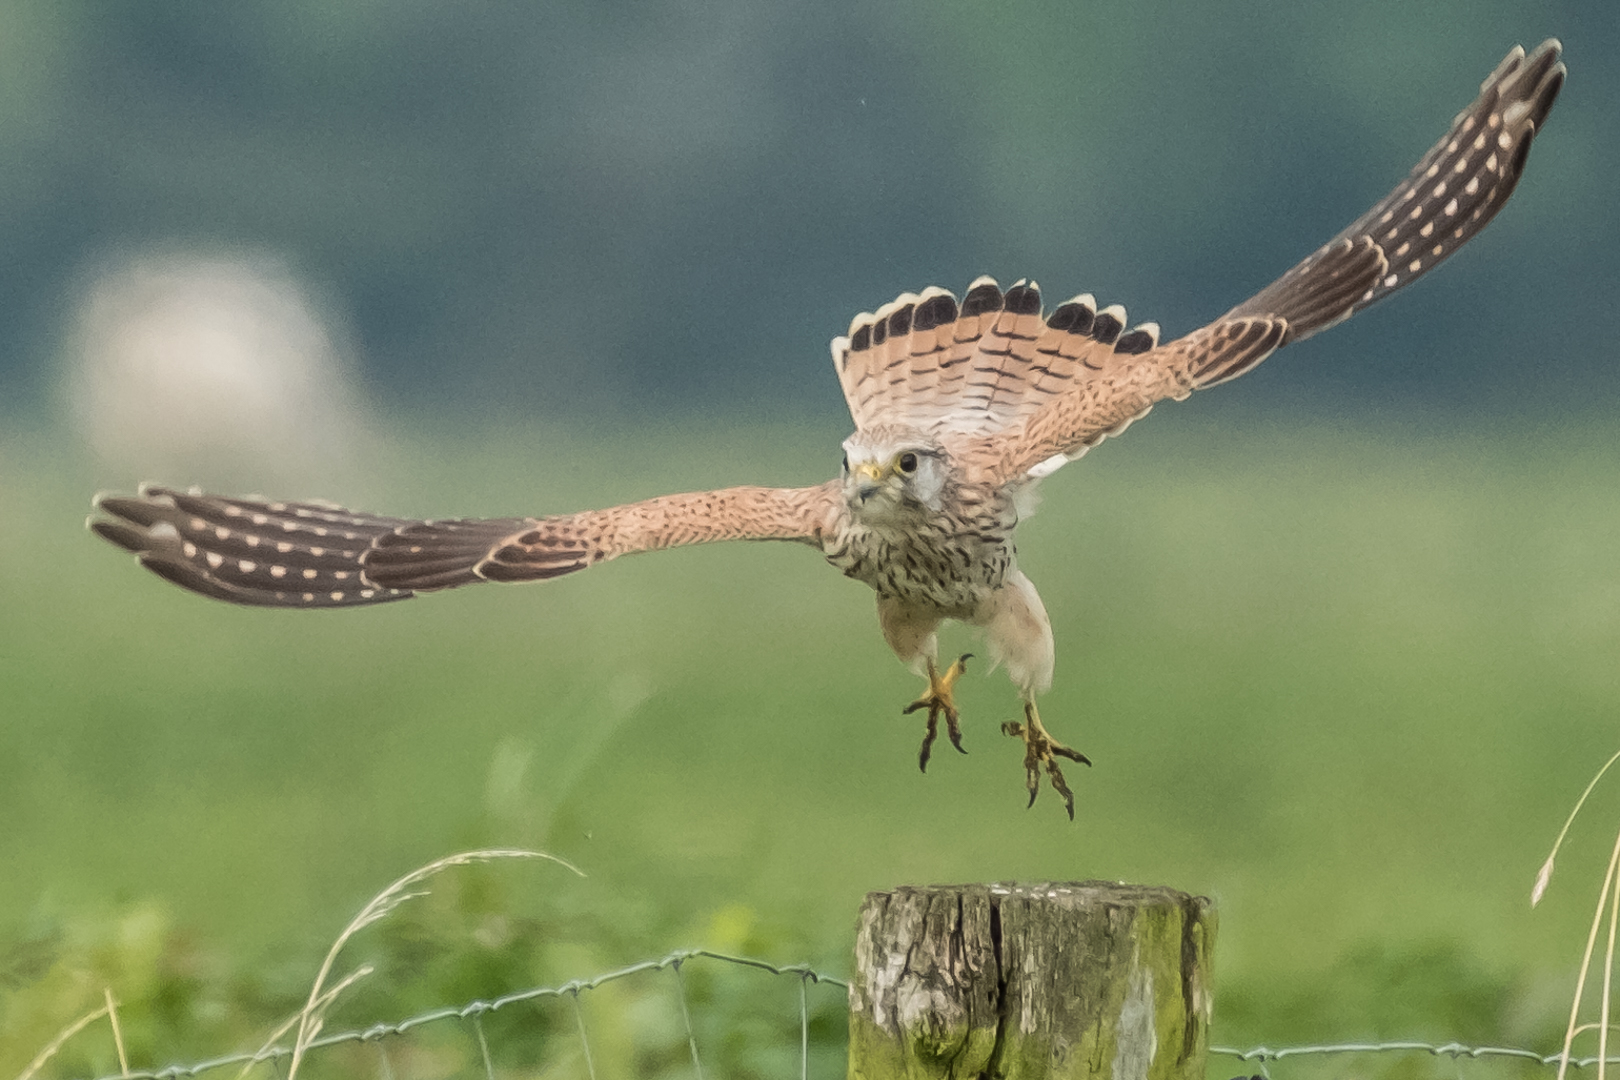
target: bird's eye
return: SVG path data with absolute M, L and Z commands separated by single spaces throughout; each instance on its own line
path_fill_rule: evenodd
M 908 474 L 915 472 L 918 465 L 917 454 L 908 452 L 901 455 L 898 462 L 901 471 Z

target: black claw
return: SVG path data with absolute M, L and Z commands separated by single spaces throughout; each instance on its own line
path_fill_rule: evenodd
M 930 704 L 925 700 L 918 700 L 906 706 L 902 710 L 902 715 L 908 715 Z
M 1048 774 L 1053 786 L 1064 798 L 1066 810 L 1070 820 L 1074 821 L 1073 795 L 1055 761 L 1049 760 L 1047 764 Z
M 1030 794 L 1026 809 L 1032 808 L 1035 803 L 1039 789 L 1037 786 L 1030 789 Z
M 937 736 L 938 722 L 938 712 L 936 708 L 931 707 L 925 731 L 925 735 L 919 753 L 919 767 L 921 772 L 926 773 L 926 767 L 931 755 L 931 747 Z
M 953 711 L 946 712 L 947 729 L 950 740 L 959 753 L 963 754 L 967 753 L 962 743 L 962 734 L 958 715 Z

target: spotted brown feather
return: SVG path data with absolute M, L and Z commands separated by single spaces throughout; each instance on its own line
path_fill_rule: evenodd
M 136 497 L 100 496 L 94 505 L 107 516 L 90 520 L 91 531 L 133 553 L 145 568 L 192 592 L 243 605 L 305 608 L 365 606 L 486 580 L 512 582 L 548 579 L 626 554 L 719 540 L 778 539 L 817 543 L 833 521 L 839 500 L 836 482 L 805 489 L 740 488 L 662 497 L 606 510 L 551 517 L 425 521 L 379 516 L 322 503 L 294 503 L 223 497 L 147 485 Z

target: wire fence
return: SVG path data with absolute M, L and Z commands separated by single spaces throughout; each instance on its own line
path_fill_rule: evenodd
M 1434 1057 L 1458 1060 L 1495 1058 L 1514 1059 L 1549 1067 L 1558 1066 L 1562 1055 L 1557 1052 L 1546 1054 L 1524 1048 L 1468 1045 L 1456 1042 L 1439 1044 L 1419 1041 L 1391 1041 L 1387 1042 L 1353 1042 L 1272 1048 L 1263 1046 L 1246 1050 L 1223 1046 L 1210 1046 L 1210 1055 L 1235 1058 L 1240 1061 L 1259 1063 L 1263 1075 L 1269 1075 L 1265 1069 L 1267 1063 L 1292 1058 L 1349 1055 L 1426 1054 Z M 1596 1065 L 1600 1059 L 1595 1056 L 1578 1058 L 1571 1055 L 1568 1067 L 1584 1069 Z M 1610 1056 L 1606 1060 L 1608 1064 L 1620 1063 L 1620 1057 Z
M 810 1077 L 812 1008 L 810 989 L 824 987 L 843 992 L 836 996 L 836 1009 L 843 1013 L 848 982 L 804 965 L 778 965 L 763 960 L 700 949 L 677 950 L 659 959 L 639 962 L 585 979 L 578 979 L 552 986 L 531 987 L 487 1000 L 474 1000 L 457 1007 L 441 1007 L 399 1020 L 319 1036 L 306 1044 L 306 1067 L 319 1069 L 321 1052 L 345 1046 L 370 1046 L 375 1050 L 377 1075 L 384 1080 L 395 1080 L 396 1070 L 387 1050 L 390 1042 L 411 1033 L 434 1027 L 464 1024 L 477 1050 L 476 1062 L 489 1080 L 495 1080 L 496 1066 L 483 1018 L 520 1006 L 550 1000 L 568 1003 L 586 1076 L 597 1079 L 591 1032 L 580 1004 L 581 997 L 604 986 L 637 976 L 671 972 L 692 1076 L 705 1080 L 704 1062 L 684 968 L 694 960 L 798 980 L 798 1076 L 803 1080 Z M 181 1080 L 235 1067 L 241 1073 L 268 1065 L 279 1077 L 295 1055 L 293 1047 L 277 1043 L 257 1050 L 150 1070 L 136 1069 L 107 1074 L 98 1080 Z M 353 1060 L 343 1062 L 342 1075 L 353 1075 Z
M 370 1071 L 381 1080 L 396 1080 L 398 1073 L 389 1049 L 411 1035 L 434 1029 L 459 1029 L 467 1049 L 456 1062 L 440 1056 L 426 1072 L 444 1076 L 468 1065 L 489 1080 L 497 1077 L 496 1054 L 484 1018 L 542 1002 L 564 1003 L 572 1018 L 569 1034 L 586 1077 L 597 1080 L 597 1052 L 580 999 L 603 987 L 636 977 L 666 972 L 672 977 L 666 989 L 677 1001 L 686 1064 L 678 1071 L 697 1080 L 708 1080 L 717 1074 L 696 1024 L 686 969 L 695 962 L 797 981 L 797 1076 L 809 1080 L 812 1073 L 812 1021 L 818 1012 L 844 1015 L 848 981 L 803 965 L 780 965 L 759 959 L 700 949 L 685 949 L 582 979 L 524 989 L 497 997 L 422 1012 L 400 1020 L 322 1035 L 307 1043 L 301 1076 L 330 1072 L 346 1076 L 362 1075 L 363 1059 L 322 1060 L 343 1048 L 365 1048 L 374 1056 Z M 1255 1076 L 1269 1078 L 1268 1065 L 1290 1059 L 1404 1055 L 1423 1055 L 1444 1059 L 1511 1059 L 1530 1066 L 1555 1067 L 1561 1056 L 1517 1047 L 1412 1041 L 1330 1043 L 1245 1049 L 1218 1045 L 1208 1048 L 1212 1058 L 1227 1058 L 1258 1067 Z M 96 1080 L 181 1080 L 234 1068 L 239 1078 L 260 1069 L 282 1078 L 294 1056 L 293 1047 L 279 1043 L 259 1049 L 155 1069 L 127 1069 L 101 1076 Z M 1571 1057 L 1568 1067 L 1583 1069 L 1597 1065 L 1599 1057 Z M 812 990 L 842 991 L 812 1003 Z M 831 1076 L 844 1074 L 840 1067 L 823 1070 Z M 1620 1057 L 1609 1057 L 1608 1064 L 1620 1064 Z

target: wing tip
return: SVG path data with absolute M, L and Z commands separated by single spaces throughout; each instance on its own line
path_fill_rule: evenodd
M 92 533 L 126 551 L 138 554 L 149 549 L 149 535 L 146 530 L 130 526 L 121 522 L 102 519 L 91 516 L 86 519 L 86 528 Z

